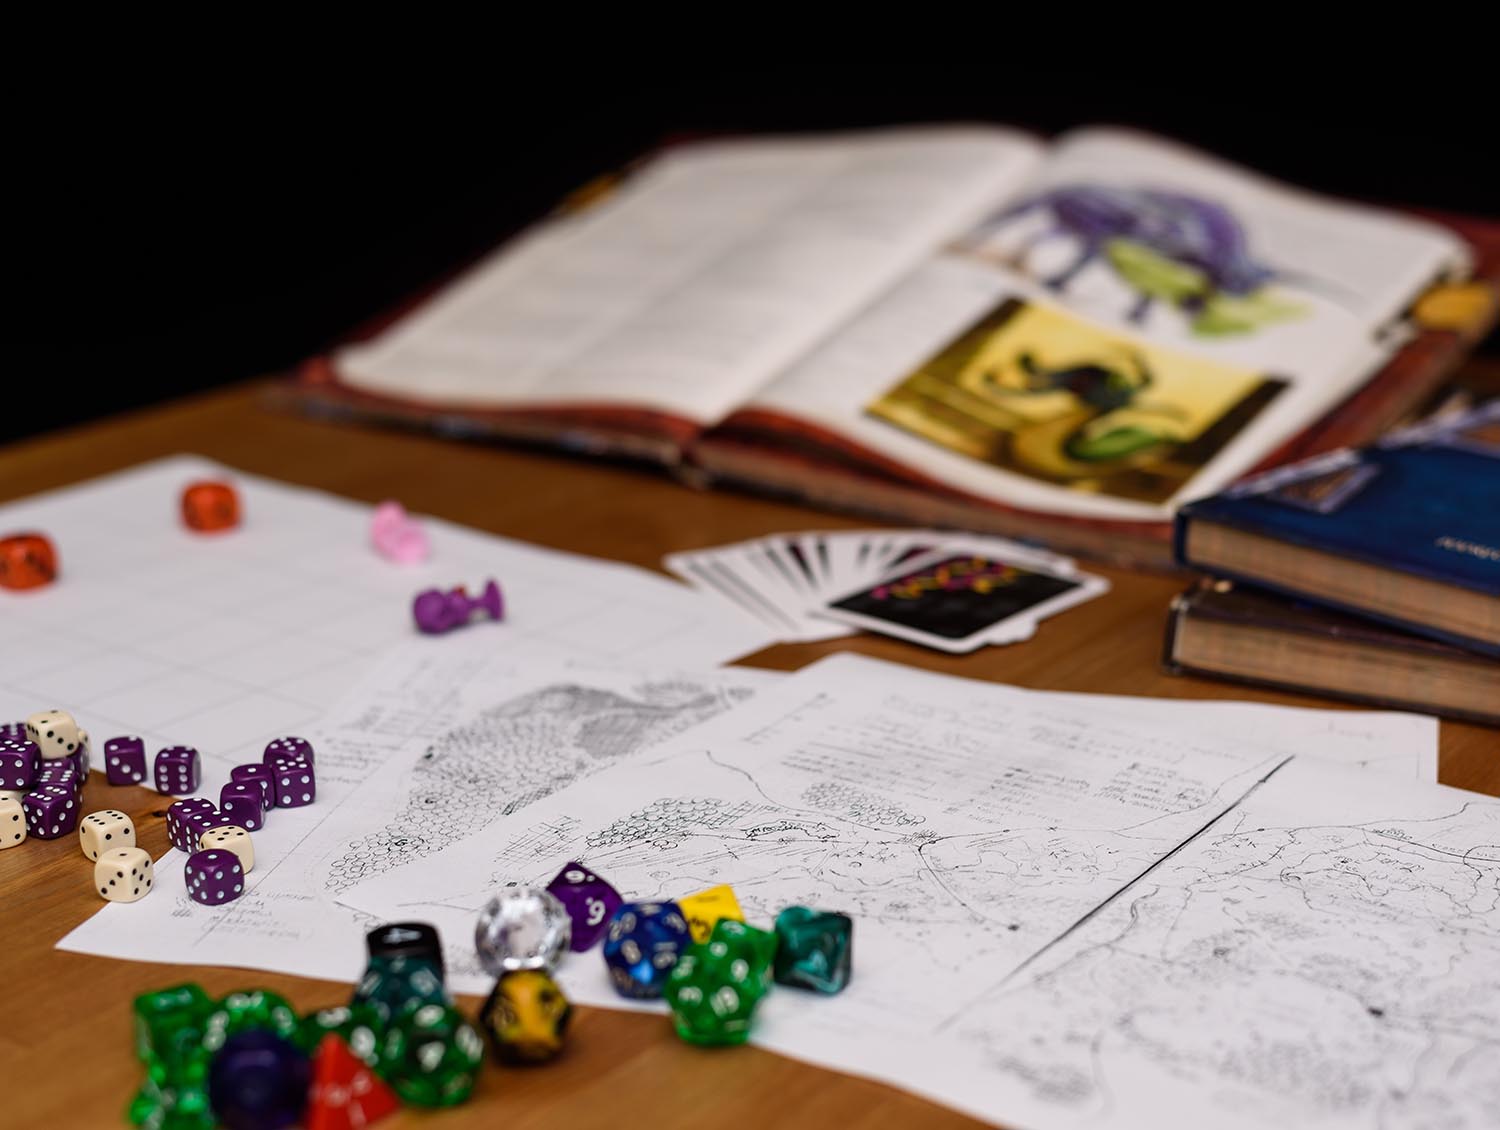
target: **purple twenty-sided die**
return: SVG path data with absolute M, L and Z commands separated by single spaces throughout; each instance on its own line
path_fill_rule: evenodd
M 186 795 L 196 791 L 200 781 L 200 758 L 197 750 L 187 746 L 172 746 L 161 750 L 156 756 L 154 764 L 155 785 L 158 791 L 170 795 Z
M 274 739 L 266 745 L 263 754 L 263 763 L 269 765 L 279 758 L 287 758 L 295 760 L 304 760 L 310 764 L 314 762 L 314 752 L 312 744 L 304 738 L 293 736 L 287 736 Z
M 273 795 L 276 806 L 280 808 L 302 807 L 312 803 L 316 794 L 315 774 L 312 765 L 305 762 L 279 759 L 272 765 L 273 775 Z
M 137 736 L 121 736 L 108 739 L 103 746 L 104 768 L 108 782 L 112 785 L 120 786 L 144 783 L 146 775 L 146 755 L 144 740 Z
M 273 782 L 274 776 L 270 767 L 263 763 L 252 763 L 237 766 L 232 769 L 230 775 L 233 782 L 259 784 L 263 793 L 263 808 L 268 809 L 274 807 Z
M 190 798 L 174 802 L 167 808 L 166 821 L 169 840 L 174 848 L 188 853 L 196 850 L 197 841 L 189 821 L 195 815 L 211 813 L 216 809 L 213 803 L 205 798 Z
M 39 839 L 55 839 L 71 835 L 76 828 L 80 812 L 79 803 L 72 787 L 47 785 L 40 786 L 23 796 L 22 803 L 27 821 L 29 835 Z
M 35 783 L 39 758 L 38 746 L 23 737 L 19 738 L 0 737 L 0 789 L 8 791 L 26 791 Z
M 567 911 L 572 923 L 570 947 L 574 952 L 587 951 L 602 937 L 614 912 L 623 904 L 623 898 L 609 883 L 575 861 L 567 863 L 545 888 L 561 902 Z
M 221 787 L 219 805 L 220 811 L 229 818 L 229 822 L 250 831 L 257 831 L 263 827 L 265 817 L 263 785 L 257 782 L 236 782 L 232 781 Z
M 0 742 L 7 739 L 24 740 L 29 740 L 24 720 L 16 722 L 0 723 Z
M 245 877 L 238 857 L 229 850 L 211 849 L 194 851 L 187 860 L 184 871 L 187 892 L 190 898 L 207 905 L 221 905 L 237 899 L 243 893 Z

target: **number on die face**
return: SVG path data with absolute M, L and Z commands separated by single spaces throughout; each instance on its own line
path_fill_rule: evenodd
M 116 848 L 137 846 L 133 823 L 127 815 L 116 810 L 101 810 L 84 817 L 79 826 L 80 845 L 85 856 L 96 861 L 104 854 Z
M 152 888 L 154 881 L 154 868 L 150 855 L 143 849 L 136 847 L 124 847 L 104 851 L 95 864 L 95 887 L 105 900 L 119 902 L 134 902 L 145 896 Z
M 625 900 L 610 884 L 575 860 L 566 864 L 547 886 L 547 890 L 562 902 L 571 920 L 571 950 L 581 953 L 592 947 L 605 932 L 610 918 Z
M 0 798 L 0 850 L 16 846 L 24 842 L 27 837 L 27 823 L 23 806 L 18 798 L 8 795 Z
M 251 837 L 246 829 L 233 825 L 224 825 L 203 833 L 199 840 L 199 849 L 205 851 L 215 850 L 232 852 L 237 858 L 244 873 L 248 874 L 254 867 L 254 852 Z

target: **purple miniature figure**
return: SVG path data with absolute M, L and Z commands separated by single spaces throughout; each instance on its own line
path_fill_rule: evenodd
M 489 618 L 498 621 L 503 619 L 504 609 L 503 600 L 497 581 L 490 579 L 478 597 L 471 598 L 462 586 L 445 593 L 438 589 L 428 589 L 418 594 L 413 603 L 413 615 L 419 631 L 429 634 L 441 634 L 471 621 L 477 612 L 487 613 Z

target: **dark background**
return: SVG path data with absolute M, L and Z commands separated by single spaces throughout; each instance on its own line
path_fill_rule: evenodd
M 8 380 L 8 430 L 14 438 L 252 376 L 287 368 L 465 263 L 545 211 L 568 191 L 682 133 L 844 128 L 929 120 L 1002 121 L 1047 134 L 1095 122 L 1126 123 L 1175 137 L 1294 184 L 1365 200 L 1494 215 L 1500 212 L 1500 181 L 1489 175 L 1491 123 L 1479 117 L 1485 99 L 1449 98 L 1439 114 L 1406 92 L 1220 99 L 1180 84 L 1158 88 L 1029 74 L 969 81 L 854 79 L 825 71 L 742 73 L 647 91 L 621 81 L 569 86 L 566 100 L 531 80 L 438 85 L 427 79 L 372 91 L 356 81 L 311 89 L 283 82 L 142 85 L 127 74 L 67 105 L 34 96 L 13 107 L 12 186 L 19 189 L 13 264 L 21 295 L 11 323 L 22 347 Z

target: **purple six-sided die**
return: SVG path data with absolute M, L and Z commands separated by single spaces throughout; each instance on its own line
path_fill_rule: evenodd
M 222 813 L 229 818 L 229 822 L 244 828 L 248 831 L 256 831 L 263 827 L 265 816 L 263 784 L 259 782 L 238 782 L 232 781 L 221 787 L 219 807 Z
M 86 732 L 80 731 L 77 748 L 63 759 L 72 764 L 77 771 L 77 778 L 80 789 L 86 784 L 91 767 L 90 741 Z
M 82 783 L 75 765 L 70 758 L 42 760 L 36 772 L 33 788 L 39 788 L 45 785 L 65 787 L 71 789 L 76 798 L 81 793 Z
M 269 765 L 279 758 L 289 758 L 297 760 L 304 760 L 312 764 L 315 760 L 313 747 L 310 742 L 303 738 L 295 736 L 286 736 L 274 739 L 265 746 L 263 754 L 263 763 Z
M 37 745 L 24 738 L 0 737 L 0 789 L 11 791 L 24 791 L 30 788 L 36 780 L 37 766 L 40 756 Z
M 199 787 L 201 770 L 198 750 L 188 746 L 172 746 L 161 750 L 156 756 L 154 763 L 154 777 L 157 791 L 171 795 L 184 795 L 193 793 Z
M 547 885 L 547 890 L 563 904 L 572 922 L 570 948 L 575 952 L 583 952 L 592 947 L 606 931 L 610 918 L 623 903 L 623 898 L 611 885 L 578 862 L 572 860 Z
M 258 784 L 263 791 L 263 808 L 268 810 L 274 806 L 274 775 L 270 766 L 263 763 L 251 763 L 234 767 L 231 771 L 231 782 Z
M 104 770 L 109 784 L 117 786 L 123 786 L 143 783 L 146 776 L 146 755 L 144 740 L 137 736 L 120 736 L 106 740 L 103 749 Z
M 27 821 L 29 835 L 41 839 L 55 839 L 70 835 L 75 831 L 80 813 L 78 801 L 72 788 L 66 786 L 46 785 L 38 787 L 23 796 L 22 803 Z
M 197 850 L 204 834 L 212 829 L 236 823 L 228 814 L 210 806 L 210 811 L 192 813 L 185 820 L 185 836 L 188 843 L 184 850 L 189 852 Z
M 229 850 L 210 849 L 194 851 L 189 857 L 184 870 L 186 888 L 190 898 L 207 905 L 222 905 L 239 897 L 243 892 L 245 879 L 238 857 Z
M 302 807 L 312 803 L 316 794 L 315 774 L 312 766 L 309 762 L 279 759 L 272 764 L 273 776 L 273 795 L 276 806 L 282 808 Z
M 191 853 L 197 846 L 197 837 L 194 833 L 190 817 L 212 813 L 215 807 L 212 802 L 204 798 L 189 798 L 175 802 L 168 807 L 166 818 L 168 836 L 172 846 L 182 851 Z

